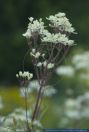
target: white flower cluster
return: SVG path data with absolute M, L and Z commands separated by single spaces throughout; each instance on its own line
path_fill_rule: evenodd
M 75 66 L 76 69 L 85 69 L 83 68 L 88 69 L 89 69 L 89 51 L 86 51 L 86 52 L 79 54 L 77 54 L 73 57 L 72 62 Z
M 0 127 L 0 131 L 3 132 L 14 132 L 14 130 L 7 126 L 6 129 L 3 125 L 3 127 Z
M 53 95 L 57 93 L 57 91 L 53 86 L 49 85 L 48 85 L 44 87 L 43 86 L 42 94 L 43 92 L 43 96 L 51 97 Z M 30 82 L 28 86 L 28 94 L 32 94 L 31 93 L 36 91 L 37 93 L 39 91 L 40 87 L 39 82 L 36 80 L 34 80 Z M 21 88 L 20 90 L 20 94 L 23 98 L 25 96 L 24 92 L 25 94 L 24 89 L 25 88 Z
M 44 87 L 43 91 L 43 95 L 49 97 L 50 97 L 58 92 L 57 91 L 53 86 L 52 86 L 48 85 Z
M 11 113 L 6 117 L 8 118 L 5 117 L 3 122 L 3 126 L 7 128 L 9 127 L 10 130 L 12 130 L 12 132 L 14 132 L 15 130 L 13 131 L 14 126 L 16 130 L 17 131 L 15 132 L 20 131 L 24 132 L 22 131 L 26 130 L 26 111 L 24 109 L 20 108 L 16 109 Z M 37 120 L 36 119 L 33 123 L 33 125 L 39 128 L 43 128 L 42 127 L 41 123 Z M 27 111 L 28 115 L 29 119 L 28 117 L 29 126 L 30 126 L 31 122 L 32 111 L 30 109 L 29 111 Z M 9 130 L 7 131 L 5 132 L 9 132 Z M 4 132 L 3 130 L 2 132 Z
M 32 49 L 32 51 L 30 53 L 31 56 L 37 59 L 41 56 L 43 59 L 45 57 L 45 53 L 41 54 L 41 53 L 37 51 L 36 53 L 36 49 Z
M 54 64 L 50 62 L 49 64 L 48 62 L 48 65 L 46 60 L 42 62 L 38 62 L 36 66 L 39 67 L 44 66 L 42 67 L 47 67 L 47 69 L 52 69 L 54 66 Z M 30 53 L 31 56 L 37 59 L 40 57 L 44 58 L 45 57 L 45 53 L 41 54 L 40 52 L 36 52 L 36 49 L 32 49 L 32 51 Z
M 71 62 L 71 65 L 61 66 L 56 69 L 56 73 L 59 75 L 63 75 L 67 77 L 74 77 L 74 75 L 75 75 L 80 79 L 88 81 L 89 79 L 89 51 L 84 52 L 79 54 L 74 55 Z
M 59 75 L 61 75 L 65 76 L 70 77 L 74 76 L 75 72 L 74 68 L 71 66 L 61 66 L 56 69 L 56 73 Z
M 47 66 L 47 69 L 51 69 L 55 66 L 54 65 L 53 63 L 49 63 Z
M 36 49 L 32 49 L 32 51 L 30 53 L 31 56 L 37 59 L 38 58 L 42 55 L 41 54 L 40 52 L 36 52 Z
M 75 29 L 73 28 L 71 22 L 70 24 L 69 19 L 66 18 L 66 14 L 64 13 L 57 13 L 59 14 L 55 14 L 54 16 L 52 15 L 48 17 L 50 18 L 46 18 L 52 23 L 48 26 L 52 27 L 60 29 L 58 30 L 63 32 L 65 32 L 63 31 L 70 33 L 74 33 Z
M 59 14 L 52 15 L 45 19 L 47 19 L 52 23 L 48 25 L 54 28 L 55 30 L 55 28 L 59 31 L 55 34 L 51 33 L 47 30 L 45 29 L 44 22 L 43 23 L 42 19 L 36 20 L 33 19 L 35 18 L 30 17 L 29 20 L 30 21 L 28 25 L 28 28 L 25 34 L 22 35 L 25 36 L 27 38 L 35 37 L 35 35 L 39 34 L 41 37 L 42 42 L 46 42 L 57 43 L 61 43 L 65 45 L 69 45 L 70 46 L 74 44 L 74 41 L 72 40 L 68 40 L 70 39 L 66 36 L 68 32 L 70 35 L 70 33 L 74 33 L 75 29 L 72 26 L 72 25 L 66 17 L 65 13 L 57 13 Z
M 45 62 L 39 62 L 37 63 L 37 67 L 42 67 L 40 66 L 47 67 L 47 69 L 51 69 L 55 66 L 54 65 L 53 63 L 48 63 L 47 65 L 47 61 L 43 61 Z
M 48 31 L 44 29 L 44 23 L 41 18 L 38 20 L 34 20 L 34 18 L 30 17 L 29 20 L 30 21 L 28 25 L 28 29 L 27 29 L 26 33 L 23 34 L 23 36 L 27 38 L 31 38 L 34 34 L 35 33 L 39 34 L 43 34 L 47 32 Z
M 21 78 L 29 80 L 33 78 L 33 74 L 26 71 L 22 72 L 23 71 L 19 71 L 18 75 L 17 73 L 16 76 L 17 78 Z
M 65 34 L 57 33 L 56 34 L 46 33 L 48 34 L 44 36 L 42 40 L 42 42 L 47 42 L 57 44 L 57 43 L 65 45 L 69 45 L 70 46 L 74 44 L 74 40 L 69 40 L 69 39 Z
M 83 119 L 81 118 L 89 119 L 89 91 L 88 93 L 84 93 L 84 95 L 79 96 L 75 99 L 70 99 L 66 100 L 65 104 L 66 108 L 66 111 L 65 112 L 67 117 L 71 118 L 72 119 Z

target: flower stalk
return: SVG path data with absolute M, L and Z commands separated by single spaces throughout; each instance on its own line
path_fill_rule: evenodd
M 49 28 L 53 29 L 52 30 L 52 32 L 50 32 L 47 30 L 45 25 L 41 18 L 38 20 L 34 20 L 33 16 L 29 18 L 29 22 L 28 27 L 26 33 L 23 34 L 23 36 L 27 38 L 29 49 L 28 51 L 30 52 L 29 55 L 30 54 L 34 68 L 39 84 L 39 88 L 33 113 L 31 121 L 30 128 L 28 122 L 28 117 L 27 112 L 26 113 L 27 123 L 28 128 L 28 132 L 33 132 L 33 127 L 34 129 L 33 123 L 39 115 L 39 108 L 41 103 L 40 102 L 42 99 L 42 95 L 44 90 L 45 90 L 44 88 L 50 78 L 51 75 L 55 69 L 65 58 L 70 48 L 70 47 L 74 45 L 74 40 L 72 40 L 71 41 L 70 36 L 72 33 L 75 34 L 75 30 L 72 26 L 72 25 L 66 17 L 66 14 L 64 13 L 57 13 L 59 14 L 52 15 L 47 18 L 46 18 L 49 22 Z M 22 81 L 27 82 L 25 81 L 29 81 L 32 79 L 33 75 L 32 73 L 26 72 L 22 71 L 24 72 L 18 72 L 20 73 L 15 76 L 18 78 Z M 26 112 L 28 108 L 27 103 L 27 91 L 25 91 L 25 96 Z M 28 52 L 26 53 L 28 54 Z

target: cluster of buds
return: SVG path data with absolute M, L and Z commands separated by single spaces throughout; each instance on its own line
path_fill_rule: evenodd
M 33 78 L 33 74 L 26 71 L 23 72 L 21 71 L 20 70 L 18 74 L 15 74 L 17 75 L 15 76 L 21 80 L 28 80 L 28 81 L 32 79 Z
M 37 67 L 42 67 L 40 66 L 47 67 L 47 69 L 51 69 L 55 66 L 54 65 L 53 63 L 48 63 L 47 65 L 47 61 L 43 61 L 45 62 L 39 62 L 37 63 Z
M 38 58 L 41 56 L 40 52 L 36 52 L 35 48 L 34 50 L 33 48 L 32 51 L 30 53 L 31 56 L 37 59 Z
M 37 62 L 36 66 L 38 67 L 42 67 L 42 66 L 47 68 L 48 69 L 52 69 L 54 66 L 54 64 L 50 62 L 48 63 L 47 64 L 47 60 L 43 61 L 41 61 Z M 36 52 L 36 49 L 32 49 L 32 51 L 30 53 L 31 56 L 36 59 L 40 59 L 38 58 L 41 57 L 44 59 L 45 59 L 45 53 L 40 54 L 42 53 L 38 52 Z
M 36 52 L 36 49 L 32 49 L 32 51 L 30 53 L 31 56 L 37 59 L 40 57 L 44 58 L 45 57 L 45 53 L 41 54 L 38 50 L 38 52 Z

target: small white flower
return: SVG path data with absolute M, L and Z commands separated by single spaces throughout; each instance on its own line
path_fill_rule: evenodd
M 74 33 L 75 29 L 71 26 L 73 25 L 68 21 L 70 20 L 66 18 L 65 13 L 59 13 L 57 14 L 53 15 L 55 16 L 52 15 L 48 17 L 50 18 L 47 18 L 51 23 L 49 26 L 56 28 L 55 27 L 58 29 L 60 30 L 58 31 L 63 31 L 71 33 Z
M 26 33 L 22 34 L 22 35 L 28 39 L 30 39 L 32 35 L 31 34 L 30 30 L 28 29 Z
M 61 66 L 56 69 L 56 73 L 59 75 L 63 75 L 69 77 L 75 76 L 74 75 L 75 72 L 73 67 L 71 66 Z
M 19 71 L 19 76 L 23 76 L 23 75 L 22 71 Z
M 54 65 L 53 63 L 49 63 L 47 66 L 47 69 L 51 69 L 55 66 Z
M 89 67 L 89 51 L 86 51 L 86 52 L 79 54 L 77 54 L 73 57 L 72 62 L 75 66 L 75 69 L 79 70 L 80 69 L 87 69 L 88 71 Z
M 45 56 L 44 52 L 42 55 L 43 59 Z
M 59 13 L 54 16 L 58 17 L 65 17 L 66 14 L 64 13 L 59 12 Z
M 31 17 L 28 19 L 32 22 L 34 19 L 35 18 Z
M 32 49 L 32 50 L 33 55 L 36 51 L 36 49 Z
M 54 87 L 50 85 L 47 85 L 43 87 L 42 94 L 45 96 L 50 97 L 55 94 L 57 93 L 57 91 Z M 28 88 L 28 92 L 29 94 L 35 91 L 37 91 L 38 92 L 40 88 L 39 82 L 37 80 L 33 80 L 29 83 Z M 23 91 L 19 91 L 22 93 L 23 92 L 24 93 Z M 22 90 L 22 89 L 21 88 L 21 90 Z M 24 94 L 22 94 L 22 95 L 23 95 Z
M 44 67 L 48 66 L 47 65 L 47 61 L 44 61 L 43 64 Z
M 68 42 L 68 46 L 69 44 L 70 46 L 74 44 L 74 40 L 69 40 Z
M 30 77 L 33 78 L 33 74 L 31 73 L 30 72 Z
M 30 54 L 31 56 L 35 57 L 35 53 L 34 55 L 31 51 Z
M 28 25 L 28 29 L 27 29 L 26 33 L 23 34 L 23 36 L 27 38 L 31 38 L 32 37 L 34 33 L 36 33 L 40 35 L 43 35 L 45 31 L 43 30 L 45 30 L 44 27 L 44 21 L 43 23 L 42 19 L 37 20 L 33 20 L 35 19 L 31 17 L 29 19 L 30 21 Z
M 35 58 L 39 58 L 41 54 L 42 53 L 38 52 L 35 54 Z
M 42 65 L 41 61 L 40 63 L 39 61 L 37 64 L 37 67 L 41 67 Z
M 16 77 L 19 78 L 24 78 L 28 80 L 32 79 L 33 78 L 33 74 L 26 71 L 22 72 L 23 71 L 19 71 L 19 74 L 16 74 Z
M 72 46 L 74 43 L 74 41 L 73 40 L 69 40 L 67 36 L 64 34 L 59 33 L 55 34 L 53 34 L 49 33 L 49 35 L 48 33 L 46 37 L 45 35 L 42 39 L 42 42 L 46 42 L 47 44 L 47 42 L 56 44 L 60 44 Z
M 67 99 L 65 103 L 66 107 L 72 108 L 70 107 L 75 107 L 76 103 L 76 100 L 74 99 Z
M 17 79 L 19 76 L 17 73 L 16 75 Z
M 43 95 L 49 97 L 50 97 L 55 94 L 57 93 L 57 91 L 53 86 L 49 85 L 48 85 L 44 87 L 42 93 L 43 91 Z
M 28 88 L 29 93 L 35 91 L 33 90 L 37 90 L 38 91 L 40 87 L 39 82 L 37 80 L 33 80 L 29 83 Z
M 35 49 L 33 49 L 31 53 L 30 51 L 30 55 L 37 59 L 40 57 L 41 53 L 40 52 L 36 52 L 35 54 Z

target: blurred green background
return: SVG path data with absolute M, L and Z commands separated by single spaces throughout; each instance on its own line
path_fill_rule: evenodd
M 26 31 L 28 22 L 28 17 L 40 18 L 40 17 L 44 18 L 47 16 L 58 13 L 59 12 L 65 12 L 73 25 L 74 28 L 75 26 L 76 32 L 79 34 L 72 36 L 75 41 L 77 45 L 73 47 L 71 51 L 65 61 L 66 64 L 70 64 L 70 61 L 73 55 L 77 53 L 81 53 L 83 51 L 89 50 L 89 0 L 37 0 L 0 0 L 0 87 L 0 94 L 3 98 L 5 105 L 5 111 L 1 111 L 4 115 L 12 111 L 15 107 L 19 107 L 20 104 L 23 107 L 23 99 L 20 98 L 18 92 L 18 82 L 15 76 L 18 71 L 23 69 L 22 68 L 22 61 L 25 54 L 28 48 L 26 39 L 21 35 Z M 44 123 L 46 128 L 47 127 L 58 127 L 58 123 L 60 119 L 58 117 L 57 108 L 61 106 L 63 101 L 66 96 L 67 98 L 66 91 L 67 90 L 65 90 L 67 86 L 74 88 L 75 88 L 75 92 L 73 96 L 74 97 L 75 97 L 81 93 L 81 80 L 79 80 L 75 77 L 72 81 L 72 79 L 69 80 L 65 78 L 61 78 L 55 75 L 52 81 L 55 85 L 59 92 L 58 93 L 56 98 L 54 95 L 54 99 L 50 101 L 48 101 L 49 106 L 50 106 L 48 111 L 47 116 L 44 117 L 44 122 L 48 120 L 49 124 L 48 123 Z M 33 71 L 32 64 L 31 66 L 31 61 L 28 57 L 25 63 L 25 70 Z M 87 88 L 86 92 L 88 90 L 89 84 L 86 87 L 86 83 L 83 88 L 87 87 Z M 86 125 L 82 125 L 86 127 L 88 126 L 85 122 Z M 57 80 L 60 83 L 56 84 Z M 71 123 L 70 124 L 70 126 L 74 126 Z M 72 82 L 70 86 L 70 81 Z M 8 90 L 3 90 L 6 88 Z M 8 108 L 8 103 L 10 104 Z M 53 112 L 56 111 L 56 114 Z M 50 118 L 46 117 L 50 116 Z M 61 118 L 60 114 L 59 117 Z M 60 124 L 59 127 L 61 126 Z

